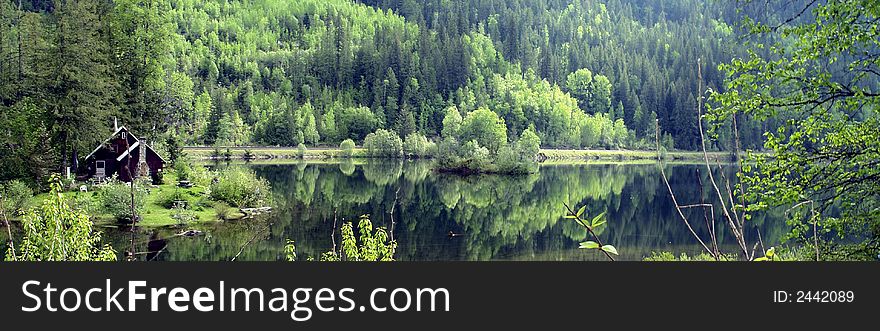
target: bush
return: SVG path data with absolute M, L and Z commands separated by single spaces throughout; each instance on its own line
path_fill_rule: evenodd
M 236 218 L 238 211 L 225 202 L 217 202 L 213 205 L 215 210 L 218 218 L 222 220 L 230 220 Z
M 178 180 L 191 180 L 193 169 L 192 164 L 187 160 L 183 159 L 179 159 L 174 165 L 174 170 Z
M 131 208 L 132 198 L 132 191 L 130 183 L 126 183 L 113 178 L 103 185 L 98 193 L 98 200 L 103 211 L 111 215 L 118 220 L 126 220 L 131 221 L 133 217 Z M 143 213 L 145 205 L 145 200 L 148 193 L 144 182 L 135 182 L 134 196 L 135 212 L 139 215 Z
M 32 190 L 23 182 L 19 180 L 12 180 L 4 183 L 0 183 L 0 212 L 6 213 L 8 215 L 16 215 L 25 211 L 33 194 Z
M 194 212 L 190 210 L 186 206 L 181 203 L 175 203 L 172 209 L 173 210 L 172 217 L 174 219 L 178 222 L 178 225 L 185 225 L 192 222 L 196 220 L 196 216 Z
M 341 142 L 339 147 L 341 151 L 341 156 L 346 157 L 352 157 L 353 151 L 355 144 L 353 140 L 349 139 L 345 139 L 345 140 Z
M 218 174 L 217 179 L 210 186 L 210 196 L 213 200 L 227 203 L 238 208 L 259 207 L 263 207 L 271 203 L 271 197 L 270 186 L 267 180 L 258 177 L 251 171 L 243 168 L 235 167 L 231 167 L 222 171 Z
M 156 204 L 168 209 L 174 208 L 177 202 L 181 201 L 185 204 L 186 208 L 190 208 L 197 199 L 188 191 L 178 188 L 167 192 L 166 192 L 159 196 L 156 200 Z
M 302 159 L 303 158 L 305 157 L 306 149 L 305 145 L 303 143 L 299 143 L 297 149 L 297 157 Z
M 438 147 L 438 163 L 440 171 L 446 171 L 464 173 L 494 172 L 495 168 L 492 163 L 492 159 L 490 151 L 486 148 L 479 145 L 477 141 L 473 140 L 459 147 L 456 139 L 450 138 L 444 140 Z
M 529 162 L 525 161 L 517 150 L 511 146 L 504 146 L 499 152 L 495 163 L 497 172 L 508 174 L 525 174 L 534 172 L 537 168 L 534 162 Z
M 415 158 L 422 158 L 431 156 L 433 151 L 431 150 L 435 149 L 435 144 L 427 139 L 425 136 L 416 132 L 408 135 L 406 137 L 403 144 L 403 148 L 405 156 Z
M 372 157 L 399 158 L 403 156 L 403 144 L 399 136 L 394 132 L 382 129 L 377 130 L 377 131 L 366 136 L 364 143 L 364 147 L 367 151 L 367 156 Z
M 536 156 L 540 150 L 540 138 L 530 129 L 526 129 L 522 134 L 519 140 L 514 143 L 503 145 L 494 157 L 488 148 L 481 146 L 478 141 L 472 140 L 461 146 L 455 138 L 447 138 L 435 147 L 439 170 L 463 173 L 476 173 L 480 172 L 514 174 L 524 174 L 536 172 L 537 168 Z
M 116 260 L 116 255 L 111 246 L 102 243 L 101 233 L 96 231 L 92 228 L 93 224 L 88 215 L 81 211 L 70 207 L 61 194 L 62 188 L 57 177 L 52 180 L 50 193 L 40 208 L 33 209 L 23 218 L 23 238 L 21 244 L 16 246 L 17 251 L 8 253 L 5 259 L 15 261 L 111 261 Z
M 496 159 L 497 173 L 514 174 L 524 174 L 536 172 L 537 168 L 536 156 L 540 150 L 540 138 L 530 129 L 526 129 L 521 135 L 517 142 L 504 147 L 500 150 Z

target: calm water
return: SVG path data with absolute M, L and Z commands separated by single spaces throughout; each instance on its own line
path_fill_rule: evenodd
M 334 236 L 334 224 L 357 219 L 359 215 L 369 214 L 375 225 L 393 229 L 393 237 L 400 244 L 395 257 L 399 260 L 427 261 L 446 260 L 604 260 L 598 252 L 577 249 L 578 243 L 585 240 L 587 232 L 565 216 L 564 202 L 579 206 L 586 205 L 588 216 L 607 211 L 608 224 L 600 229 L 602 240 L 618 247 L 622 259 L 640 260 L 654 251 L 698 253 L 700 248 L 677 215 L 655 164 L 603 164 L 543 165 L 538 174 L 516 177 L 489 175 L 462 177 L 432 172 L 430 161 L 408 161 L 334 164 L 303 163 L 279 165 L 231 165 L 249 167 L 272 184 L 277 206 L 272 216 L 266 218 L 177 228 L 139 229 L 136 234 L 135 245 L 141 259 L 164 260 L 244 260 L 280 260 L 284 258 L 283 246 L 287 238 L 295 240 L 299 258 L 317 257 L 339 243 L 338 233 Z M 698 165 L 668 165 L 666 171 L 681 203 L 698 203 L 701 192 L 697 175 L 706 176 L 705 168 Z M 766 245 L 776 244 L 787 229 L 779 215 L 756 215 L 747 233 L 754 243 L 759 227 Z M 105 228 L 105 232 L 118 252 L 130 247 L 130 234 L 123 229 Z M 735 244 L 718 215 L 718 238 L 725 251 L 735 252 Z M 692 210 L 694 227 L 708 238 L 702 210 Z M 204 235 L 192 237 L 174 236 L 185 229 L 203 229 Z M 710 190 L 707 186 L 703 191 L 708 199 Z

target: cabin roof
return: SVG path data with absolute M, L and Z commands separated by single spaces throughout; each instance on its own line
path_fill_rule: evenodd
M 93 157 L 95 153 L 96 153 L 114 138 L 122 132 L 127 132 L 131 138 L 135 139 L 135 144 L 132 144 L 131 148 L 138 144 L 143 143 L 133 134 L 124 126 L 120 126 L 117 130 L 95 148 L 85 159 L 87 160 Z M 164 164 L 168 162 L 160 155 L 150 146 L 144 143 L 148 150 L 152 151 Z M 130 151 L 126 151 L 127 154 Z

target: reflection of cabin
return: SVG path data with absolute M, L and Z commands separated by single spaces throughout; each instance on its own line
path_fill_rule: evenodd
M 84 173 L 86 177 L 101 180 L 116 175 L 120 181 L 131 182 L 131 176 L 145 178 L 148 174 L 154 183 L 158 183 L 161 173 L 166 161 L 160 156 L 144 141 L 137 138 L 124 127 L 120 127 L 108 138 L 85 158 L 85 166 Z M 130 166 L 125 170 L 126 162 Z

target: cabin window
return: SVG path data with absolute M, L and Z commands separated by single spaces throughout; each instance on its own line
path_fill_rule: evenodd
M 105 161 L 96 161 L 96 168 L 101 169 L 105 168 Z

